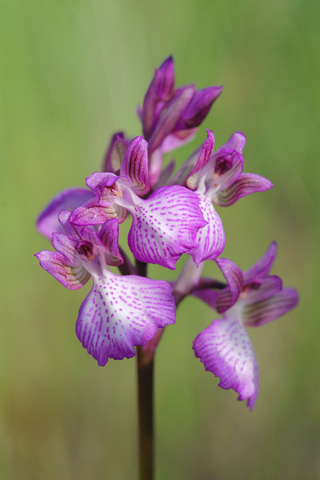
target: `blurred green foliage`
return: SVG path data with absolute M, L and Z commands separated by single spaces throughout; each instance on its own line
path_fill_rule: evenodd
M 103 369 L 83 350 L 73 331 L 78 309 L 89 287 L 71 294 L 40 268 L 32 254 L 51 246 L 34 231 L 35 217 L 56 192 L 72 185 L 84 185 L 84 178 L 99 168 L 110 134 L 122 128 L 132 137 L 141 133 L 134 109 L 141 102 L 155 68 L 170 54 L 175 56 L 177 85 L 195 82 L 199 88 L 222 83 L 226 87 L 192 144 L 176 152 L 179 163 L 205 139 L 205 127 L 214 130 L 218 147 L 237 129 L 246 133 L 245 171 L 264 175 L 274 182 L 275 190 L 245 198 L 229 209 L 220 209 L 228 240 L 224 255 L 246 269 L 262 255 L 272 239 L 278 240 L 279 252 L 274 271 L 283 278 L 286 286 L 296 286 L 302 297 L 298 308 L 280 320 L 250 332 L 259 359 L 261 388 L 255 410 L 250 414 L 244 402 L 236 402 L 236 393 L 217 388 L 218 382 L 192 354 L 192 339 L 213 320 L 213 312 L 195 299 L 188 299 L 178 311 L 176 326 L 168 328 L 159 347 L 156 362 L 157 480 L 219 480 L 310 479 L 320 478 L 320 422 L 319 221 L 318 208 L 320 177 L 319 158 L 320 4 L 317 0 L 222 1 L 212 0 L 142 0 L 138 3 L 128 0 L 45 0 L 41 1 L 1 0 L 0 33 L 1 107 L 0 122 L 1 158 L 1 283 L 0 376 L 1 380 L 0 477 L 5 480 L 137 479 L 135 360 L 111 361 Z M 175 273 L 151 266 L 150 270 L 156 278 L 174 278 Z M 217 275 L 216 267 L 206 266 L 207 275 Z

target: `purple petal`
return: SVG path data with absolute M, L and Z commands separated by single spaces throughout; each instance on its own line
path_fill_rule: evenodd
M 265 191 L 269 189 L 273 188 L 273 184 L 267 179 L 259 175 L 248 173 L 242 173 L 238 180 L 237 180 L 230 186 L 224 190 L 218 190 L 214 197 L 214 202 L 221 206 L 229 206 L 233 204 L 241 198 L 248 195 L 253 193 Z
M 157 121 L 159 115 L 166 102 L 171 98 L 174 93 L 174 85 L 175 81 L 174 74 L 174 64 L 173 59 L 170 55 L 155 72 L 154 76 L 146 94 L 144 100 L 142 115 L 143 130 L 145 138 L 148 139 Z
M 131 212 L 133 220 L 128 239 L 129 246 L 135 257 L 142 262 L 159 264 L 171 269 L 175 269 L 175 263 L 182 254 L 187 252 L 194 246 L 198 230 L 206 225 L 199 207 L 199 199 L 197 195 L 183 187 L 179 186 L 158 188 L 147 200 L 140 200 Z
M 62 254 L 58 252 L 53 252 L 44 250 L 35 255 L 40 262 L 41 267 L 44 269 L 59 281 L 64 286 L 69 289 L 75 290 L 81 288 L 90 279 L 90 275 L 80 263 L 76 264 L 70 263 L 68 259 Z
M 68 262 L 73 265 L 77 265 L 78 264 L 76 248 L 78 242 L 72 238 L 70 238 L 66 235 L 61 233 L 54 233 L 53 235 L 52 244 L 55 249 L 65 257 Z
M 103 166 L 103 172 L 111 172 L 117 174 L 120 170 L 121 164 L 129 143 L 125 138 L 123 132 L 118 132 L 112 136 L 106 155 Z
M 217 150 L 216 154 L 220 153 L 222 149 L 230 149 L 234 150 L 239 153 L 242 154 L 244 146 L 245 146 L 246 142 L 246 136 L 241 132 L 235 132 L 224 145 Z
M 277 245 L 274 240 L 270 245 L 264 256 L 249 269 L 244 273 L 244 280 L 246 284 L 250 283 L 254 281 L 259 278 L 264 278 L 268 276 L 276 257 L 277 251 Z
M 228 287 L 222 291 L 218 298 L 216 303 L 215 308 L 219 313 L 223 313 L 234 305 L 238 299 L 240 294 L 242 290 L 244 281 L 242 271 L 238 266 L 228 259 L 221 258 L 216 260 L 216 262 L 221 270 L 228 284 Z
M 283 288 L 280 292 L 267 298 L 251 303 L 251 298 L 250 300 L 243 310 L 243 317 L 246 325 L 254 327 L 263 325 L 280 317 L 296 306 L 298 299 L 298 295 L 295 289 L 288 288 Z
M 106 248 L 107 251 L 105 253 L 107 264 L 116 266 L 123 263 L 123 259 L 120 253 L 119 248 L 118 242 L 119 232 L 119 224 L 117 219 L 109 220 L 104 223 L 99 231 L 98 236 L 101 241 Z
M 204 219 L 207 223 L 204 227 L 199 229 L 197 234 L 195 246 L 190 249 L 188 253 L 193 259 L 197 266 L 202 262 L 206 260 L 215 260 L 223 251 L 225 244 L 225 235 L 222 221 L 212 205 L 211 199 L 201 194 L 196 194 L 200 200 L 199 205 L 203 215 Z
M 40 214 L 37 220 L 37 228 L 40 233 L 51 240 L 53 232 L 58 232 L 62 233 L 64 231 L 58 219 L 59 213 L 63 210 L 73 211 L 77 207 L 94 197 L 94 194 L 89 190 L 81 188 L 71 188 L 61 192 L 54 197 L 49 204 Z
M 130 187 L 137 195 L 142 196 L 148 193 L 150 189 L 148 169 L 148 143 L 140 136 L 135 138 L 131 141 L 121 164 L 120 175 L 125 177 L 130 180 Z
M 178 130 L 182 128 L 193 128 L 197 127 L 201 124 L 208 114 L 214 102 L 222 92 L 224 87 L 222 86 L 214 86 L 195 91 L 193 96 L 181 119 L 178 123 L 176 129 Z
M 112 173 L 108 172 L 95 172 L 89 176 L 86 180 L 86 185 L 92 190 L 100 197 L 100 193 L 103 189 L 105 187 L 113 187 L 116 183 L 119 178 L 118 176 Z
M 149 154 L 153 153 L 156 149 L 160 147 L 163 141 L 169 134 L 173 132 L 176 125 L 179 119 L 186 108 L 192 97 L 194 90 L 194 86 L 186 86 L 188 87 L 183 87 L 177 90 L 162 112 L 152 133 L 152 134 L 148 140 L 149 144 Z
M 211 371 L 215 376 L 220 377 L 219 387 L 226 389 L 233 388 L 239 395 L 238 400 L 248 399 L 248 405 L 251 410 L 254 405 L 258 392 L 258 369 L 256 357 L 249 337 L 245 329 L 236 319 L 230 318 L 225 318 L 221 320 L 214 320 L 212 324 L 197 336 L 193 344 L 196 357 L 200 358 L 207 371 Z
M 241 295 L 241 300 L 247 304 L 258 302 L 268 298 L 274 295 L 279 292 L 282 288 L 282 280 L 277 276 L 269 276 L 263 279 L 258 279 L 252 283 L 246 284 L 244 289 Z
M 134 347 L 138 345 L 145 345 L 156 333 L 158 328 L 166 325 L 175 323 L 175 306 L 171 286 L 166 282 L 131 275 L 120 277 L 109 272 L 102 278 L 95 279 L 94 286 L 80 308 L 79 314 L 76 325 L 76 333 L 84 348 L 98 361 L 98 365 L 104 366 L 110 358 L 117 359 L 130 358 L 135 355 Z
M 101 206 L 98 202 L 96 198 L 93 199 L 82 206 L 77 208 L 72 213 L 70 217 L 70 222 L 75 225 L 83 226 L 92 225 L 100 225 L 109 220 L 117 219 L 120 224 L 126 219 L 127 214 L 127 210 L 120 206 L 115 203 L 108 206 Z

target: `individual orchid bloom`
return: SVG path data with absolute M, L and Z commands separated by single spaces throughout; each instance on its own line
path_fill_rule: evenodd
M 88 189 L 80 188 L 69 188 L 57 194 L 40 214 L 36 223 L 38 232 L 51 240 L 54 232 L 63 233 L 64 229 L 58 219 L 59 213 L 63 210 L 73 211 L 76 208 L 94 197 L 93 192 Z
M 162 161 L 162 156 L 166 153 L 187 143 L 193 139 L 199 126 L 208 114 L 214 102 L 222 92 L 223 86 L 213 86 L 198 91 L 193 84 L 175 89 L 174 63 L 173 59 L 170 55 L 156 71 L 144 99 L 143 107 L 137 111 L 142 123 L 144 137 L 149 143 L 150 169 L 150 180 L 152 187 L 156 184 L 160 174 Z
M 118 247 L 118 223 L 116 219 L 110 220 L 103 225 L 98 233 L 88 227 L 78 227 L 70 223 L 70 212 L 62 211 L 59 217 L 65 233 L 54 233 L 52 242 L 57 252 L 45 251 L 36 254 L 41 266 L 66 287 L 73 290 L 81 288 L 92 276 L 93 282 L 93 287 L 81 306 L 76 324 L 76 333 L 83 346 L 97 361 L 99 366 L 104 366 L 110 358 L 117 359 L 130 358 L 135 355 L 135 346 L 144 345 L 156 334 L 158 328 L 175 323 L 175 305 L 171 286 L 165 281 L 155 280 L 133 275 L 119 276 L 113 273 L 108 269 L 108 265 L 119 265 L 123 262 Z
M 113 218 L 117 218 L 120 223 L 124 221 L 128 211 L 132 214 L 132 224 L 129 234 L 128 243 L 136 259 L 146 263 L 155 263 L 173 269 L 177 260 L 184 253 L 193 254 L 193 248 L 196 241 L 198 230 L 204 227 L 207 223 L 204 219 L 200 208 L 198 196 L 184 187 L 178 186 L 163 187 L 158 189 L 146 199 L 142 199 L 137 195 L 145 195 L 149 190 L 147 163 L 147 142 L 141 137 L 136 137 L 129 145 L 120 168 L 120 176 L 110 173 L 94 173 L 87 180 L 87 185 L 97 196 L 75 210 L 69 220 L 76 225 L 99 225 Z
M 201 150 L 196 163 L 192 169 L 194 160 L 199 149 L 190 157 L 182 168 L 179 175 L 179 179 L 183 185 L 186 178 L 186 184 L 190 189 L 205 192 L 207 196 L 211 198 L 214 203 L 220 206 L 229 206 L 233 204 L 241 198 L 252 193 L 265 191 L 273 187 L 272 183 L 267 179 L 257 174 L 243 173 L 243 159 L 242 152 L 247 139 L 244 134 L 240 132 L 234 133 L 226 143 L 213 154 L 214 140 L 213 133 L 207 129 L 207 138 Z
M 293 288 L 283 288 L 281 279 L 276 276 L 268 275 L 276 256 L 276 243 L 273 242 L 263 257 L 252 267 L 244 273 L 237 266 L 227 259 L 218 259 L 217 263 L 221 269 L 228 283 L 227 287 L 219 291 L 214 291 L 210 289 L 194 290 L 194 294 L 222 314 L 224 318 L 216 320 L 196 337 L 193 346 L 196 355 L 204 365 L 206 370 L 211 371 L 215 376 L 220 377 L 219 386 L 225 389 L 233 388 L 239 395 L 238 400 L 248 399 L 248 406 L 252 410 L 258 394 L 258 366 L 253 347 L 245 327 L 258 327 L 278 318 L 296 306 L 298 299 L 298 293 Z

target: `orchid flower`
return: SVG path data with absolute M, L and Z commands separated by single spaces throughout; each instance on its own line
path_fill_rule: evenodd
M 263 257 L 252 267 L 244 273 L 233 263 L 226 259 L 218 259 L 217 263 L 221 269 L 228 283 L 227 287 L 218 292 L 211 289 L 195 290 L 194 294 L 223 315 L 223 319 L 217 319 L 208 327 L 197 336 L 193 344 L 196 357 L 200 358 L 206 369 L 221 379 L 219 386 L 225 389 L 233 388 L 239 395 L 239 400 L 248 399 L 248 405 L 251 410 L 255 403 L 258 392 L 258 366 L 253 347 L 245 327 L 258 327 L 278 318 L 296 306 L 298 299 L 297 292 L 291 288 L 283 288 L 281 279 L 276 276 L 270 276 L 269 273 L 276 256 L 276 245 L 274 241 Z
M 110 173 L 94 173 L 86 181 L 88 187 L 95 193 L 95 197 L 73 211 L 70 221 L 76 225 L 100 225 L 113 218 L 117 218 L 120 224 L 124 221 L 129 211 L 132 215 L 132 225 L 129 233 L 128 244 L 136 259 L 146 263 L 155 263 L 173 269 L 178 258 L 184 253 L 189 253 L 195 246 L 198 230 L 207 224 L 203 217 L 199 204 L 199 199 L 196 194 L 181 186 L 170 186 L 159 188 L 146 199 L 139 198 L 149 192 L 148 162 L 147 143 L 142 137 L 136 137 L 130 143 L 122 161 L 120 169 L 120 176 Z
M 256 174 L 246 173 L 242 173 L 243 167 L 243 157 L 242 152 L 246 142 L 246 136 L 241 132 L 237 132 L 232 135 L 228 141 L 213 154 L 214 140 L 213 132 L 207 129 L 207 138 L 202 148 L 192 171 L 188 174 L 188 170 L 196 157 L 197 151 L 192 155 L 183 168 L 183 173 L 181 177 L 185 176 L 188 188 L 199 191 L 206 194 L 216 204 L 220 206 L 229 206 L 233 204 L 241 198 L 252 193 L 264 191 L 274 187 L 268 179 Z
M 93 282 L 93 287 L 81 306 L 76 324 L 76 333 L 84 348 L 98 361 L 98 365 L 104 366 L 110 358 L 117 359 L 130 358 L 135 355 L 134 346 L 145 345 L 156 333 L 159 327 L 175 323 L 175 305 L 171 287 L 166 281 L 154 280 L 134 275 L 120 276 L 110 272 L 107 265 L 119 265 L 123 262 L 118 247 L 118 223 L 116 219 L 107 221 L 98 232 L 88 227 L 78 227 L 70 224 L 70 212 L 64 211 L 58 216 L 65 233 L 54 233 L 52 242 L 57 252 L 45 251 L 36 254 L 41 266 L 66 287 L 73 290 L 81 288 L 92 276 Z

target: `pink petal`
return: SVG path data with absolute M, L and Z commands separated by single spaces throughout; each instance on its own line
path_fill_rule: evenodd
M 223 225 L 221 220 L 214 208 L 210 199 L 204 195 L 198 194 L 196 193 L 200 200 L 199 205 L 203 215 L 204 219 L 207 223 L 204 227 L 198 230 L 195 246 L 190 249 L 188 253 L 193 257 L 193 259 L 197 266 L 202 262 L 206 260 L 215 260 L 223 251 L 225 244 L 225 235 Z
M 159 188 L 146 200 L 140 200 L 131 211 L 133 220 L 128 239 L 129 246 L 136 258 L 141 261 L 147 263 L 155 263 L 171 269 L 175 269 L 175 264 L 178 259 L 183 253 L 187 253 L 195 244 L 198 229 L 204 227 L 206 223 L 199 207 L 199 199 L 196 194 L 181 186 L 173 186 Z
M 80 309 L 76 325 L 76 333 L 82 344 L 97 361 L 100 366 L 104 366 L 110 358 L 117 359 L 130 358 L 135 355 L 134 347 L 138 345 L 145 345 L 156 333 L 158 328 L 166 325 L 175 323 L 175 305 L 171 286 L 166 282 L 131 275 L 121 277 L 108 272 L 101 278 L 95 278 L 93 287 Z
M 215 376 L 220 377 L 219 387 L 226 389 L 233 388 L 239 395 L 238 400 L 248 399 L 248 405 L 251 410 L 253 408 L 258 392 L 258 367 L 256 357 L 249 337 L 245 329 L 236 319 L 227 317 L 220 320 L 214 320 L 212 324 L 197 336 L 193 344 L 196 357 L 200 358 L 207 371 L 211 371 Z
M 41 267 L 57 279 L 64 286 L 69 289 L 75 290 L 80 288 L 88 282 L 90 275 L 84 268 L 81 263 L 74 264 L 70 263 L 64 255 L 58 252 L 53 252 L 44 250 L 35 255 L 40 262 Z

